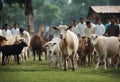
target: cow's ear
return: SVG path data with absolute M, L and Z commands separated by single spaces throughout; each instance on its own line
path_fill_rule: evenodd
M 65 29 L 68 30 L 72 28 L 72 26 L 69 26 Z
M 51 27 L 55 30 L 60 30 L 55 26 Z
M 48 44 L 46 44 L 42 46 L 46 48 L 47 46 L 48 48 Z

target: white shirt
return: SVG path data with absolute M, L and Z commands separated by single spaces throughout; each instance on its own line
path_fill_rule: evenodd
M 85 36 L 90 37 L 92 35 L 90 34 L 95 34 L 95 27 L 92 26 L 91 28 L 86 27 L 85 30 Z
M 70 30 L 76 34 L 77 36 L 78 32 L 78 26 L 76 25 L 77 26 L 72 26 L 72 28 Z
M 24 31 L 23 34 L 24 35 L 20 34 L 21 39 L 22 38 L 24 38 L 25 41 L 28 45 L 29 47 L 30 43 L 30 34 L 26 31 Z
M 0 36 L 3 36 L 2 31 L 0 28 Z
M 11 31 L 12 35 L 20 35 L 19 28 L 14 29 L 16 28 L 12 28 Z
M 10 37 L 12 35 L 10 30 L 8 29 L 6 30 L 2 30 L 2 35 L 5 37 Z
M 86 26 L 85 21 L 83 24 L 81 23 L 78 24 L 78 29 L 80 36 L 84 36 L 85 34 L 85 28 Z
M 105 26 L 102 24 L 99 25 L 98 23 L 96 26 L 96 35 L 101 36 L 105 33 Z
M 120 24 L 118 24 L 119 28 L 120 30 Z

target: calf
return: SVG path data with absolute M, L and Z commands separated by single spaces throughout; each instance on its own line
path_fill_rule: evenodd
M 85 67 L 86 58 L 85 54 L 84 51 L 85 53 L 85 48 L 86 40 L 85 42 L 86 38 L 85 37 L 81 37 L 83 38 L 79 37 L 79 44 L 77 52 L 79 56 L 78 63 L 78 65 L 84 65 Z
M 2 65 L 5 65 L 5 60 L 4 62 L 6 56 L 7 58 L 8 56 L 11 55 L 17 56 L 17 64 L 20 64 L 19 59 L 19 55 L 22 51 L 23 48 L 27 46 L 27 44 L 26 43 L 22 41 L 21 43 L 17 44 L 9 45 L 5 45 L 0 47 L 0 51 L 1 51 L 3 55 L 2 56 Z
M 47 59 L 50 65 L 52 64 L 54 59 L 55 59 L 56 62 L 56 66 L 58 67 L 63 64 L 60 62 L 62 61 L 61 56 L 62 58 L 61 53 L 59 42 L 60 42 L 59 38 L 53 38 L 53 39 L 45 44 L 45 46 L 47 49 Z
M 88 61 L 88 65 L 89 67 L 92 63 L 93 66 L 93 62 L 95 61 L 93 61 L 94 57 L 94 47 L 91 43 L 91 39 L 88 37 L 86 37 L 87 41 L 86 39 L 85 51 L 84 52 L 86 57 L 87 55 Z

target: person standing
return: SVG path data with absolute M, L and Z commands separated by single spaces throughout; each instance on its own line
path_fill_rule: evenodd
M 108 20 L 107 18 L 105 26 L 105 30 L 107 30 L 111 23 L 109 18 Z
M 78 21 L 74 20 L 73 19 L 72 24 L 70 27 L 72 29 L 69 29 L 77 35 L 79 34 L 78 31 L 78 27 L 77 22 Z
M 18 25 L 19 24 L 15 23 L 13 29 L 12 27 L 11 32 L 13 36 L 17 36 L 18 35 L 19 37 L 20 33 L 19 30 Z
M 105 27 L 102 23 L 100 19 L 97 20 L 96 31 L 96 35 L 101 36 L 103 36 L 105 32 Z
M 90 34 L 95 34 L 96 30 L 94 26 L 92 25 L 90 21 L 87 21 L 86 24 L 87 25 L 85 29 L 85 36 L 90 37 L 92 35 Z
M 116 22 L 116 18 L 114 17 L 111 18 L 111 23 L 107 30 L 106 31 L 105 35 L 108 36 L 119 36 L 119 27 Z
M 0 27 L 0 36 L 2 36 L 2 29 L 1 28 L 3 27 Z
M 84 18 L 80 18 L 80 23 L 78 24 L 78 28 L 79 34 L 80 36 L 84 36 L 85 34 L 85 30 L 86 24 Z
M 29 50 L 30 44 L 30 39 L 31 41 L 29 32 L 26 31 L 22 28 L 19 29 L 20 33 L 20 37 L 23 38 L 26 43 L 27 43 L 28 47 L 25 47 L 23 51 L 25 54 L 27 58 L 27 56 L 30 57 L 30 48 Z
M 5 37 L 11 37 L 11 35 L 12 35 L 10 30 L 9 29 L 8 30 L 9 26 L 8 24 L 5 24 L 2 31 L 2 35 Z

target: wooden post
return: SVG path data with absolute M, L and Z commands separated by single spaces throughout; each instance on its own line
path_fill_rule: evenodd
M 27 22 L 28 26 L 27 29 L 30 34 L 31 34 L 31 26 L 30 19 L 30 15 L 27 15 Z

